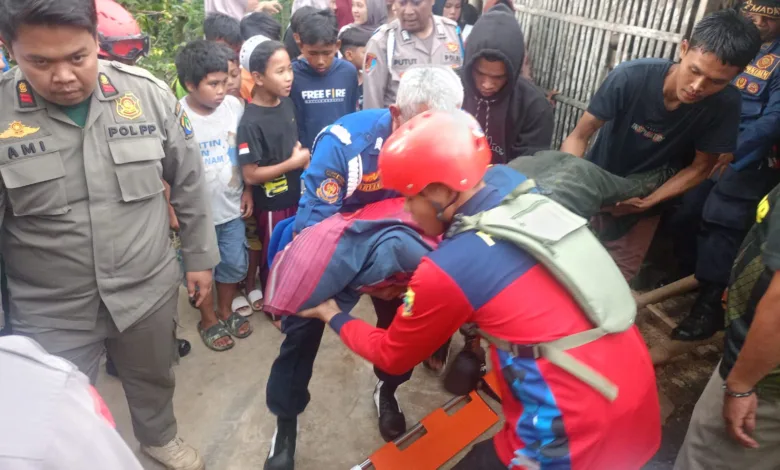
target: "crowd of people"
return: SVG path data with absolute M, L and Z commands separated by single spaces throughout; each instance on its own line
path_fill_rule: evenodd
M 679 46 L 679 60 L 644 58 L 622 63 L 610 72 L 559 151 L 551 151 L 554 120 L 550 94 L 533 83 L 523 33 L 509 1 L 486 1 L 482 13 L 463 0 L 303 0 L 294 2 L 289 26 L 273 19 L 282 6 L 275 1 L 206 0 L 204 38 L 184 44 L 175 55 L 176 79 L 168 85 L 137 65 L 151 44 L 129 12 L 112 0 L 0 0 L 0 36 L 15 66 L 2 57 L 0 83 L 0 215 L 4 281 L 0 373 L 16 385 L 0 387 L 0 403 L 25 400 L 31 405 L 2 412 L 0 424 L 2 468 L 42 468 L 60 453 L 59 468 L 142 468 L 112 429 L 112 417 L 93 388 L 102 358 L 123 384 L 140 450 L 172 470 L 205 469 L 203 456 L 179 437 L 173 409 L 173 365 L 190 347 L 176 338 L 177 300 L 182 284 L 201 316 L 196 328 L 207 349 L 222 353 L 270 322 L 285 335 L 267 381 L 266 402 L 277 423 L 264 469 L 293 470 L 300 415 L 310 402 L 309 384 L 326 324 L 356 353 L 373 364 L 377 380 L 373 395 L 379 433 L 389 443 L 408 431 L 396 392 L 420 362 L 450 383 L 467 382 L 450 363 L 450 340 L 460 329 L 466 338 L 464 351 L 485 372 L 484 341 L 490 345 L 490 363 L 497 374 L 505 424 L 493 438 L 475 445 L 454 468 L 483 470 L 510 468 L 639 469 L 660 447 L 661 427 L 655 375 L 647 348 L 633 320 L 634 305 L 628 285 L 638 274 L 657 231 L 672 232 L 680 271 L 694 273 L 701 284 L 695 304 L 670 336 L 683 342 L 707 339 L 725 328 L 725 352 L 697 404 L 674 469 L 775 468 L 780 460 L 780 315 L 780 229 L 777 145 L 780 135 L 780 0 L 750 0 L 702 18 Z M 75 433 L 63 433 L 64 421 L 45 417 L 51 397 L 101 450 L 86 461 Z M 376 328 L 349 315 L 363 293 L 370 296 L 377 318 Z M 29 446 L 31 435 L 56 440 L 56 445 Z M 36 409 L 37 419 L 24 420 L 28 408 Z

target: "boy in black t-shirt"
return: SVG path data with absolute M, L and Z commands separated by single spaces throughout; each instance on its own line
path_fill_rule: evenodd
M 646 198 L 632 198 L 605 209 L 615 217 L 643 213 L 648 214 L 621 238 L 605 243 L 628 280 L 637 273 L 657 227 L 659 215 L 649 216 L 648 210 L 693 188 L 715 171 L 730 163 L 719 156 L 735 150 L 739 126 L 741 98 L 738 91 L 728 85 L 750 62 L 761 46 L 760 34 L 751 21 L 730 9 L 708 15 L 695 26 L 690 40 L 683 40 L 680 46 L 680 61 L 676 63 L 663 59 L 639 59 L 622 64 L 613 70 L 593 97 L 586 112 L 561 147 L 562 151 L 583 157 L 592 136 L 601 128 L 599 135 L 587 158 L 616 175 L 625 176 L 665 168 L 671 169 L 677 173 Z
M 268 40 L 259 44 L 250 54 L 250 69 L 255 82 L 252 101 L 247 105 L 238 129 L 238 158 L 246 184 L 255 185 L 253 191 L 258 234 L 263 242 L 263 248 L 267 247 L 275 224 L 282 220 L 295 215 L 301 192 L 300 181 L 302 170 L 309 164 L 310 152 L 301 147 L 298 137 L 294 106 L 289 97 L 293 79 L 291 61 L 282 43 Z M 268 263 L 265 257 L 268 250 L 264 249 L 260 265 L 260 281 L 264 289 L 268 276 Z

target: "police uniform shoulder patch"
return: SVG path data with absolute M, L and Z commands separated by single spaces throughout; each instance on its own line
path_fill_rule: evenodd
M 181 103 L 178 101 L 177 100 L 174 112 L 174 115 L 178 117 L 181 112 L 182 106 L 181 108 Z
M 773 63 L 775 59 L 773 55 L 771 54 L 767 54 L 759 59 L 756 63 L 756 67 L 760 69 L 765 70 L 769 68 Z
M 33 134 L 37 133 L 40 129 L 40 127 L 34 127 L 28 126 L 19 121 L 13 121 L 6 130 L 0 132 L 0 139 L 18 138 L 22 138 L 27 136 Z
M 33 108 L 37 107 L 37 103 L 35 98 L 31 90 L 31 87 L 28 81 L 24 80 L 19 80 L 16 85 L 16 90 L 18 102 L 20 108 Z
M 364 69 L 365 73 L 370 73 L 376 68 L 377 64 L 377 56 L 372 53 L 366 53 L 365 58 Z
M 407 289 L 404 298 L 403 305 L 402 318 L 408 318 L 413 315 L 413 311 L 415 296 L 415 294 L 411 287 Z
M 142 115 L 141 102 L 132 92 L 128 92 L 116 100 L 116 112 L 120 117 L 131 120 L 136 119 Z
M 179 118 L 179 122 L 182 129 L 184 133 L 185 138 L 188 140 L 192 138 L 194 134 L 193 129 L 191 122 L 188 117 L 186 111 L 182 110 Z
M 738 89 L 742 90 L 746 88 L 747 84 L 748 81 L 746 77 L 742 76 L 738 77 L 735 83 L 735 85 Z
M 459 50 L 459 46 L 457 43 L 453 42 L 450 42 L 446 44 L 447 49 L 451 52 L 458 52 Z
M 758 83 L 754 82 L 750 82 L 747 86 L 747 91 L 752 94 L 756 94 L 760 91 L 760 87 Z
M 329 204 L 334 204 L 338 199 L 341 187 L 338 183 L 334 178 L 328 178 L 323 180 L 319 187 L 317 188 L 316 193 L 319 198 L 325 202 Z
M 98 76 L 99 86 L 100 90 L 106 98 L 110 98 L 118 95 L 119 93 L 109 78 L 104 72 L 100 72 Z

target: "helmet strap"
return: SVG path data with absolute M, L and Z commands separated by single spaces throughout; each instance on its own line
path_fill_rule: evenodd
M 455 203 L 458 198 L 459 194 L 456 192 L 452 199 L 447 204 L 443 206 L 437 202 L 426 198 L 431 205 L 433 206 L 436 211 L 436 217 L 438 221 L 446 225 L 450 225 L 450 222 L 444 219 L 444 212 L 451 206 Z

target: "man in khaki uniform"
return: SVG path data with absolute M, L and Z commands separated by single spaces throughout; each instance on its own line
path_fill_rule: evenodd
M 367 45 L 364 66 L 364 109 L 385 108 L 394 103 L 400 78 L 409 67 L 416 65 L 440 65 L 449 66 L 457 70 L 463 65 L 463 50 L 459 28 L 454 21 L 432 14 L 433 0 L 396 0 L 397 18 L 388 24 L 384 25 L 372 36 Z
M 179 439 L 173 409 L 176 308 L 180 270 L 168 237 L 168 210 L 161 178 L 171 185 L 170 199 L 180 222 L 183 255 L 190 295 L 199 303 L 212 287 L 211 270 L 220 260 L 202 175 L 202 159 L 189 120 L 166 85 L 141 68 L 97 60 L 96 19 L 94 0 L 0 0 L 0 35 L 19 66 L 0 77 L 0 222 L 2 226 L 2 251 L 8 278 L 12 332 L 34 338 L 50 353 L 64 357 L 78 366 L 94 382 L 105 345 L 114 361 L 126 393 L 135 433 L 143 451 L 172 469 L 197 470 L 205 467 L 197 451 Z

